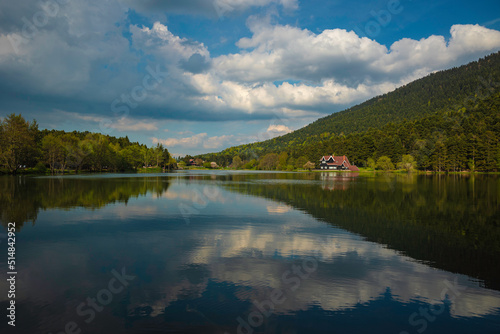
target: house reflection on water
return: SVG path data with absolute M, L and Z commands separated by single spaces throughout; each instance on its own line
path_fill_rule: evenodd
M 349 187 L 349 183 L 359 176 L 359 173 L 353 172 L 320 172 L 320 178 L 322 182 L 322 189 L 327 190 L 333 191 L 334 190 L 347 190 Z

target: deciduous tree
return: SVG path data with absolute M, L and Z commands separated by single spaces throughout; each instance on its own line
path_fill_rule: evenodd
M 386 156 L 383 156 L 378 159 L 376 164 L 378 169 L 384 170 L 386 171 L 395 169 L 394 168 L 394 166 L 390 158 Z
M 409 172 L 410 171 L 414 170 L 416 167 L 416 162 L 413 156 L 411 155 L 403 155 L 402 157 L 402 161 L 397 164 L 398 169 L 403 169 Z
M 231 166 L 235 169 L 239 169 L 242 165 L 242 161 L 240 157 L 238 156 L 234 156 L 232 162 Z
M 60 162 L 64 154 L 64 150 L 61 139 L 55 135 L 51 133 L 42 139 L 42 146 L 43 154 L 45 162 L 49 164 L 51 174 L 53 174 L 58 166 L 60 166 Z
M 274 153 L 270 153 L 268 154 L 267 154 L 263 157 L 262 158 L 259 163 L 259 169 L 264 170 L 275 170 L 278 164 L 278 154 Z
M 27 164 L 36 153 L 35 136 L 38 131 L 38 125 L 35 120 L 31 122 L 26 121 L 21 115 L 9 114 L 0 124 L 0 156 L 2 165 L 6 167 L 9 171 L 14 173 L 23 165 Z
M 303 165 L 303 168 L 306 169 L 310 170 L 315 168 L 315 164 L 309 161 Z

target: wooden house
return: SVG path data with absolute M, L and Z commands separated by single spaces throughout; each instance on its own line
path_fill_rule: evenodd
M 351 165 L 347 157 L 348 156 L 342 155 L 344 156 L 338 156 L 330 155 L 328 156 L 323 156 L 320 160 L 320 169 L 325 170 L 342 170 L 359 171 L 359 168 L 354 165 Z

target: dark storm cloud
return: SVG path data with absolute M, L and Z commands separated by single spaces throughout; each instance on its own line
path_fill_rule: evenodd
M 204 57 L 201 55 L 197 53 L 198 54 L 193 54 L 187 61 L 185 60 L 181 60 L 180 64 L 183 69 L 192 73 L 195 74 L 201 73 L 207 71 L 211 66 L 210 62 Z

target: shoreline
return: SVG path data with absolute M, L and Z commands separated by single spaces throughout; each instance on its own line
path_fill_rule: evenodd
M 383 173 L 388 174 L 403 174 L 426 175 L 500 175 L 500 172 L 466 171 L 453 172 L 441 171 L 423 171 L 415 170 L 411 171 L 397 170 L 390 170 L 386 171 L 382 170 L 364 170 L 362 169 L 358 171 L 342 170 L 323 170 L 319 169 L 305 170 L 302 169 L 290 171 L 284 170 L 269 170 L 247 169 L 217 168 L 204 168 L 200 167 L 167 170 L 163 171 L 163 169 L 154 167 L 155 168 L 143 168 L 136 170 L 110 171 L 105 170 L 101 171 L 82 171 L 68 170 L 63 173 L 38 172 L 31 170 L 22 170 L 21 172 L 13 173 L 8 173 L 0 172 L 0 176 L 59 176 L 59 177 L 67 175 L 72 176 L 77 175 L 110 174 L 157 174 L 162 173 L 166 174 L 178 171 L 200 170 L 219 171 L 246 171 L 251 172 L 255 171 L 262 172 L 274 172 L 297 173 L 344 173 L 348 174 L 352 173 L 361 174 L 379 174 Z

